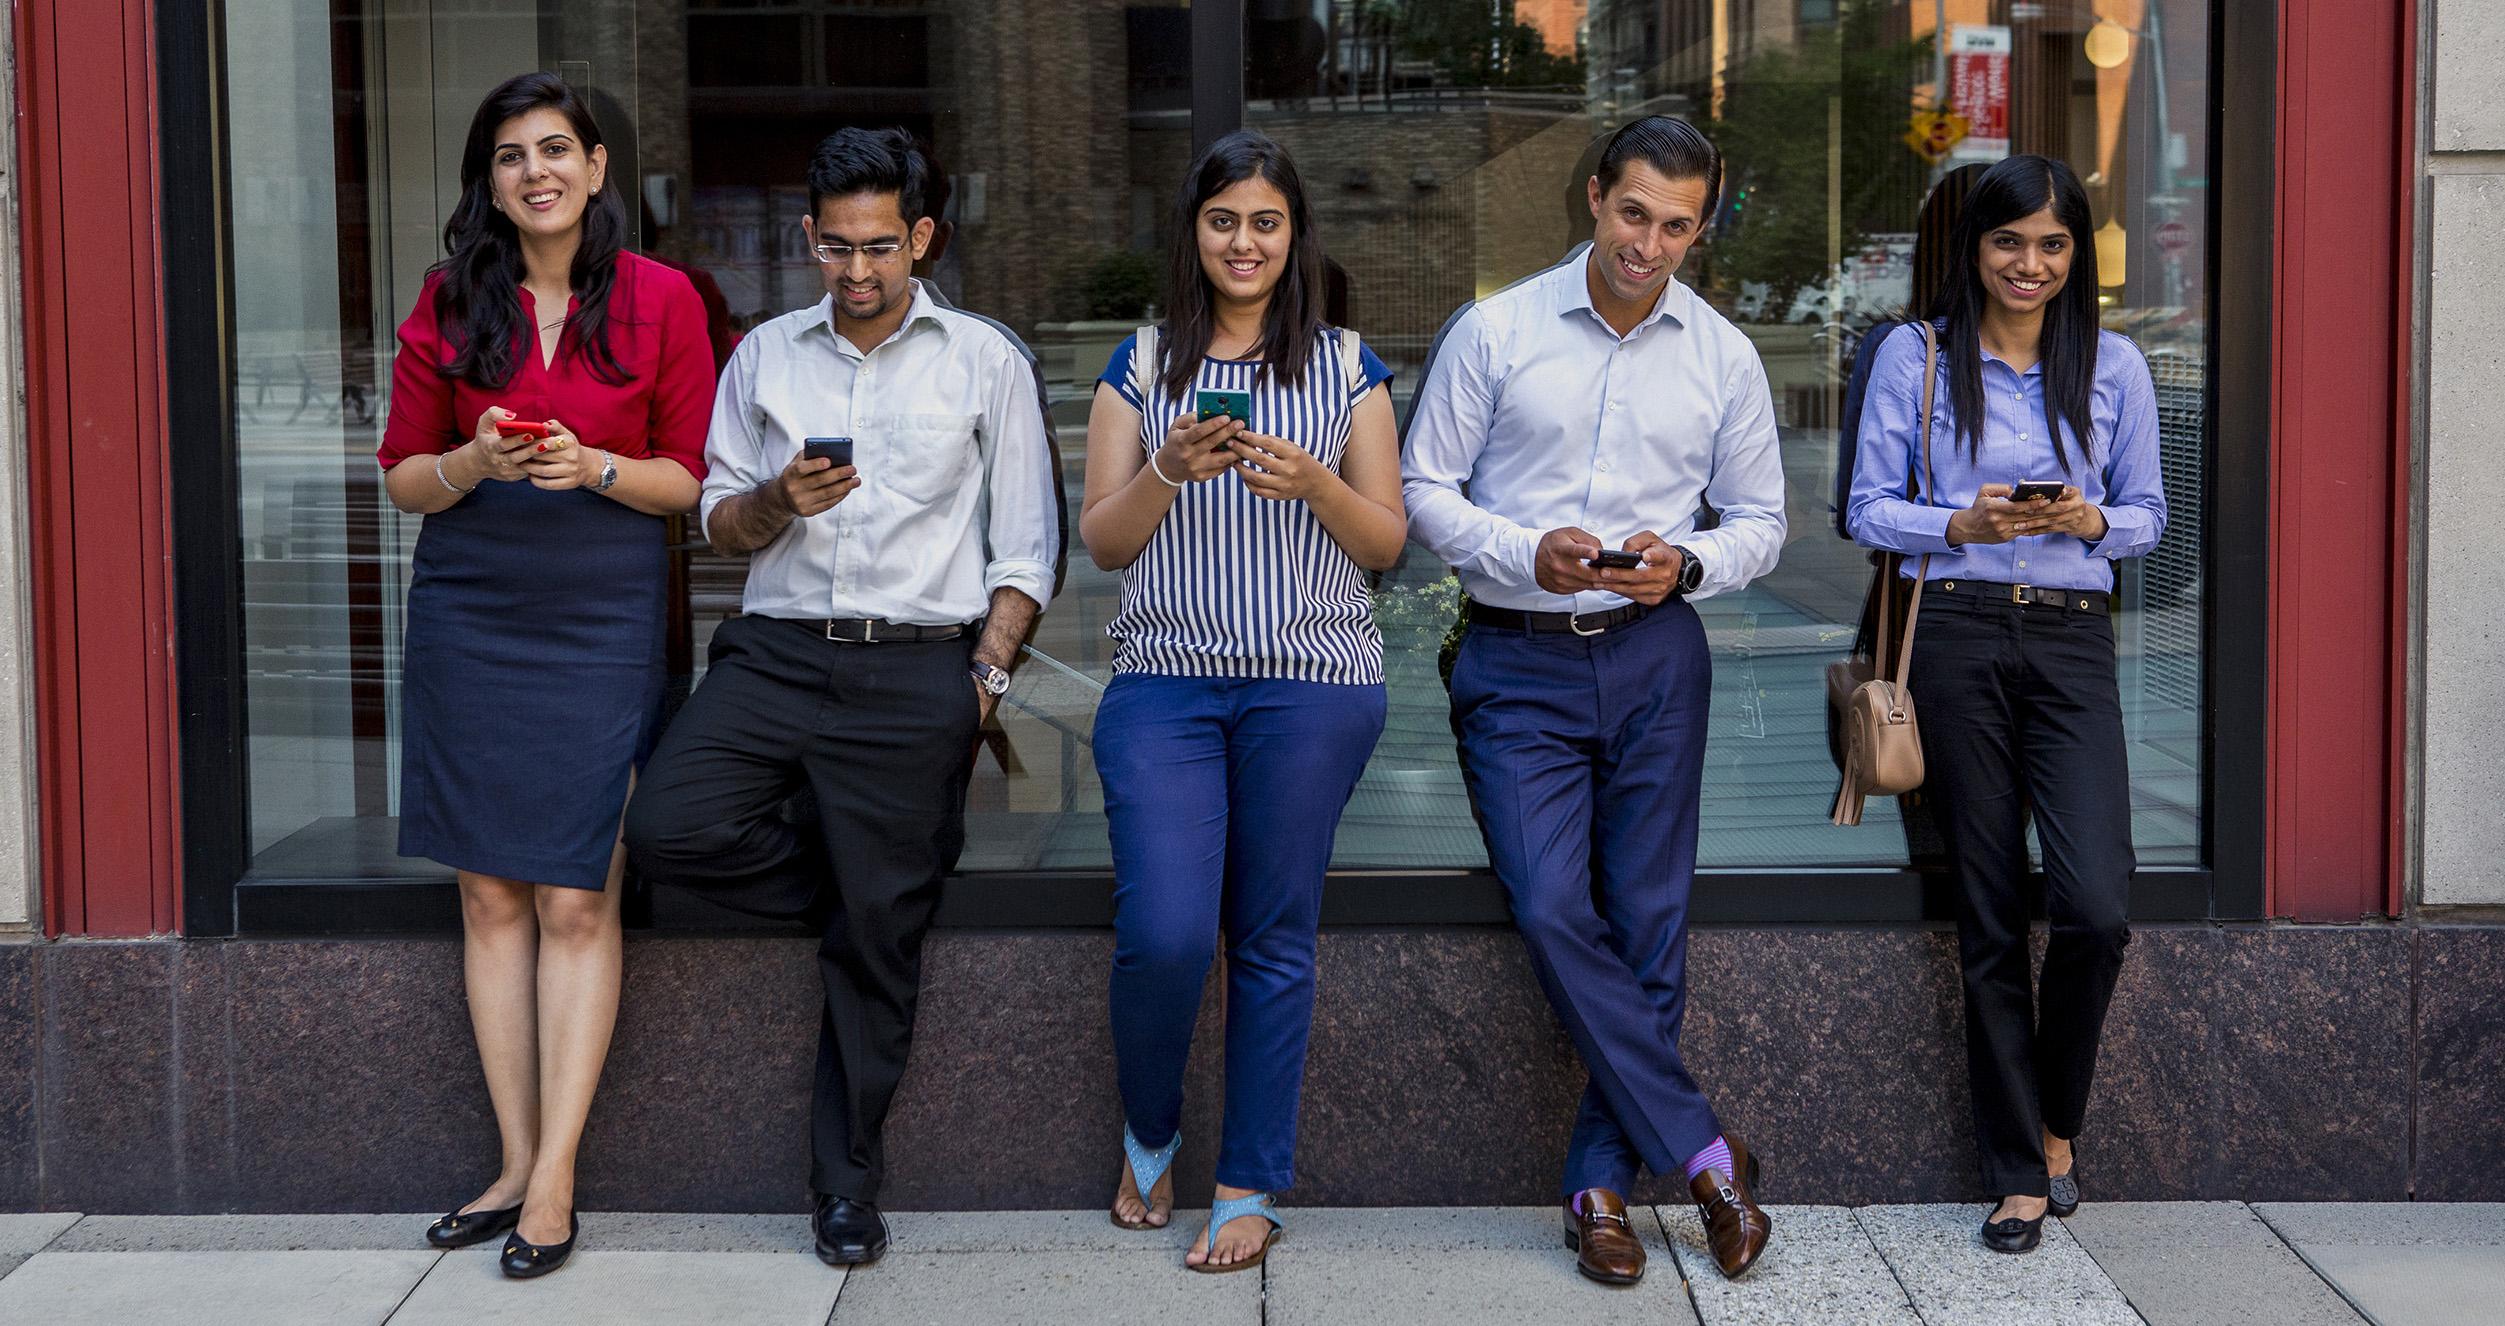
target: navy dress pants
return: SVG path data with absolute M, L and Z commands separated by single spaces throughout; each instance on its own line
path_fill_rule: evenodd
M 1459 647 L 1451 680 L 1453 722 L 1472 803 L 1538 979 L 1590 1073 L 1567 1156 L 1562 1192 L 1631 1189 L 1638 1165 L 1674 1179 L 1722 1130 L 1680 1055 L 1688 906 L 1694 865 L 1712 672 L 1703 628 L 1692 606 L 1673 600 L 1638 621 L 1594 637 L 1530 633 L 1473 624 Z
M 1106 800 L 1115 875 L 1116 941 L 1109 996 L 1120 1092 L 1133 1136 L 1152 1149 L 1171 1141 L 1180 1124 L 1185 1070 L 1205 978 L 1223 930 L 1226 943 L 1225 1100 L 1216 1182 L 1263 1192 L 1292 1186 L 1297 1117 L 1314 999 L 1316 931 L 1337 822 L 1386 722 L 1383 685 L 1342 685 L 1270 679 L 1195 678 L 1133 673 L 1115 677 L 1100 704 L 1092 740 Z

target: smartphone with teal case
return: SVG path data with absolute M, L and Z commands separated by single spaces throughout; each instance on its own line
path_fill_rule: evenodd
M 1248 391 L 1202 390 L 1197 393 L 1195 414 L 1198 421 L 1204 422 L 1219 415 L 1225 415 L 1249 426 L 1252 394 Z

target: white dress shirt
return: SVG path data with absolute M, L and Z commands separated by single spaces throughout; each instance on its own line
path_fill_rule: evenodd
M 1492 606 L 1528 611 L 1603 612 L 1629 601 L 1605 590 L 1558 596 L 1537 586 L 1535 548 L 1546 531 L 1575 525 L 1613 549 L 1644 529 L 1693 552 L 1704 571 L 1695 599 L 1739 588 L 1773 568 L 1786 534 L 1784 479 L 1768 381 L 1751 340 L 1674 278 L 1650 314 L 1623 339 L 1596 312 L 1586 282 L 1587 251 L 1479 301 L 1454 319 L 1420 389 L 1403 449 L 1404 490 L 1412 538 L 1456 569 L 1470 598 Z M 1700 502 L 1720 514 L 1718 528 L 1696 528 Z
M 829 511 L 796 520 L 751 559 L 743 600 L 747 614 L 786 618 L 874 618 L 920 626 L 968 623 L 986 615 L 992 590 L 1011 587 L 1044 606 L 1052 600 L 1058 522 L 1050 454 L 1032 372 L 1008 338 L 979 318 L 939 305 L 916 280 L 906 320 L 896 333 L 866 354 L 835 331 L 832 297 L 764 323 L 745 336 L 722 374 L 708 438 L 701 511 L 707 525 L 720 502 L 779 475 L 810 437 L 852 437 L 862 485 Z

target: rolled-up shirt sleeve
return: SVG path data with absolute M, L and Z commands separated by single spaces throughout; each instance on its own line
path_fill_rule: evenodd
M 1402 453 L 1403 486 L 1412 539 L 1454 569 L 1475 573 L 1502 587 L 1536 588 L 1535 563 L 1540 534 L 1473 504 L 1463 489 L 1486 446 L 1495 413 L 1495 382 L 1490 370 L 1490 336 L 1479 310 L 1473 307 L 1456 322 L 1419 390 Z
M 1703 598 L 1743 586 L 1774 568 L 1786 536 L 1785 483 L 1769 383 L 1759 358 L 1746 354 L 1731 373 L 1705 491 L 1706 502 L 1721 516 L 1717 528 L 1692 534 L 1684 541 L 1703 564 L 1703 578 L 1691 598 Z
M 714 395 L 703 453 L 704 471 L 700 502 L 700 526 L 710 540 L 709 520 L 721 501 L 752 489 L 775 476 L 779 469 L 766 460 L 755 397 L 759 340 L 753 337 L 742 341 L 722 373 Z
M 2115 434 L 2104 468 L 2104 501 L 2097 505 L 2107 524 L 2105 537 L 2087 545 L 2090 556 L 2118 560 L 2145 555 L 2158 543 L 2169 521 L 2159 456 L 2159 427 L 2152 380 L 2144 358 L 2133 348 L 2130 363 L 2119 376 L 2123 399 L 2117 414 Z M 2109 340 L 2105 353 L 2115 352 Z
M 1847 523 L 1856 541 L 1866 547 L 1910 555 L 1951 552 L 1947 534 L 1952 508 L 1909 499 L 1913 489 L 1912 478 L 1920 461 L 1921 393 L 1924 368 L 1923 341 L 1919 327 L 1909 325 L 1890 336 L 1878 351 L 1863 409 Z
M 1004 345 L 992 360 L 985 390 L 981 442 L 986 490 L 986 593 L 1009 587 L 1025 595 L 1041 608 L 1050 604 L 1055 590 L 1054 561 L 1059 542 L 1059 522 L 1050 447 L 1036 393 L 1035 377 L 1026 364 Z

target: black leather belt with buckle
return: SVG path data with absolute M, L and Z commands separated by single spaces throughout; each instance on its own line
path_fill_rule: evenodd
M 1485 605 L 1474 600 L 1465 600 L 1465 618 L 1472 624 L 1533 634 L 1571 634 L 1588 637 L 1601 635 L 1609 630 L 1634 623 L 1650 613 L 1651 608 L 1639 603 L 1630 603 L 1617 608 L 1595 613 L 1549 612 L 1529 612 Z
M 2107 592 L 2057 588 L 1963 579 L 1938 579 L 1927 582 L 1927 591 L 1957 597 L 2103 614 L 2109 612 L 2110 596 Z
M 932 642 L 956 639 L 965 635 L 970 628 L 965 625 L 918 625 L 894 623 L 881 619 L 823 619 L 804 623 L 821 632 L 828 641 L 864 644 Z

